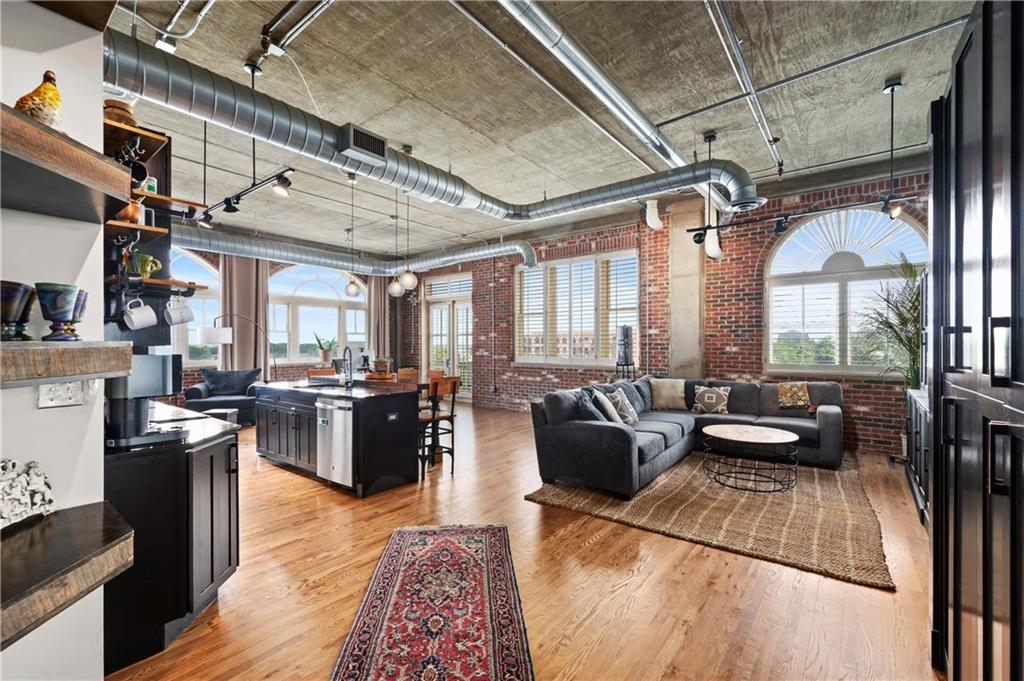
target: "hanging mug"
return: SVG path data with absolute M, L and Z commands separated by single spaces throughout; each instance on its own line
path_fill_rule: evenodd
M 168 325 L 186 324 L 194 320 L 194 312 L 186 300 L 183 297 L 177 296 L 167 302 L 164 311 L 164 318 Z
M 162 269 L 162 264 L 160 260 L 150 255 L 144 253 L 136 252 L 132 255 L 132 262 L 135 275 L 145 278 L 149 278 Z
M 141 298 L 134 298 L 125 305 L 123 319 L 126 326 L 131 330 L 139 330 L 157 325 L 157 316 L 155 310 L 144 302 Z

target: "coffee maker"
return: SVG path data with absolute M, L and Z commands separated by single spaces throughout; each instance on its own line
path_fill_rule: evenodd
M 183 441 L 186 437 L 185 431 L 179 426 L 150 424 L 150 407 L 152 398 L 176 395 L 181 391 L 182 379 L 182 360 L 180 354 L 166 355 L 151 355 L 137 354 L 132 356 L 132 369 L 130 375 L 105 380 L 106 403 L 105 412 L 105 439 L 107 447 L 121 450 Z

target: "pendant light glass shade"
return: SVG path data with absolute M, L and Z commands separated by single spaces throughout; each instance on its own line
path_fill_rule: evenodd
M 348 297 L 353 298 L 358 297 L 361 293 L 361 289 L 354 279 L 350 279 L 348 283 L 345 288 L 345 292 Z
M 390 295 L 394 297 L 399 297 L 404 295 L 405 289 L 399 280 L 395 278 L 388 284 L 387 290 Z
M 400 283 L 405 290 L 410 290 L 415 289 L 418 284 L 418 278 L 415 273 L 408 269 L 400 275 L 399 280 Z

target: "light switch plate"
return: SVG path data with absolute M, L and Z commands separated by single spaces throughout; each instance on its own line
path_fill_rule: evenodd
M 82 380 L 73 382 L 55 383 L 39 385 L 37 389 L 37 409 L 51 408 L 84 405 L 84 386 Z

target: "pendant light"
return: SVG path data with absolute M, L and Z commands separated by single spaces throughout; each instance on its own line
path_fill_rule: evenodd
M 410 234 L 410 200 L 407 195 L 406 236 L 406 267 L 404 272 L 400 275 L 399 280 L 404 290 L 414 290 L 418 284 L 418 279 L 415 273 L 411 271 L 408 265 Z
M 349 248 L 352 259 L 352 267 L 350 268 L 349 281 L 345 288 L 346 295 L 351 298 L 355 298 L 359 296 L 361 292 L 361 288 L 355 279 L 354 275 L 351 271 L 354 267 L 355 254 L 354 247 L 354 231 L 355 227 L 354 218 L 354 213 L 355 183 L 351 181 L 354 177 L 354 173 L 349 173 L 351 191 L 350 208 L 351 220 L 349 232 Z
M 398 188 L 395 191 L 395 213 L 391 216 L 395 225 L 395 254 L 399 254 L 399 224 L 398 207 L 399 203 L 398 194 Z M 388 293 L 395 298 L 404 295 L 405 289 L 396 275 L 389 284 L 387 288 Z
M 886 80 L 883 92 L 890 96 L 890 156 L 889 191 L 882 205 L 881 212 L 888 214 L 891 220 L 895 220 L 901 215 L 902 207 L 895 203 L 896 199 L 894 195 L 894 121 L 895 93 L 902 88 L 901 77 L 897 76 Z

